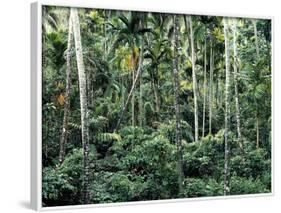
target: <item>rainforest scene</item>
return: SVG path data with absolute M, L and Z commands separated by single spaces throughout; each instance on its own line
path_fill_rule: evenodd
M 42 6 L 42 203 L 44 207 L 57 206 L 171 199 L 268 193 L 272 192 L 271 163 L 272 131 L 271 110 L 272 92 L 271 88 L 272 76 L 271 59 L 272 55 L 271 20 L 214 16 L 113 10 L 103 9 Z

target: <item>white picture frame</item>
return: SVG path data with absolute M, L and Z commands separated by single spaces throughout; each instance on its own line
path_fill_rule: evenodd
M 273 92 L 274 84 L 274 65 L 273 61 L 274 53 L 274 17 L 257 16 L 233 14 L 222 14 L 213 13 L 215 14 L 192 11 L 179 11 L 144 8 L 139 8 L 129 4 L 127 8 L 120 6 L 110 6 L 105 3 L 96 3 L 94 2 L 90 4 L 70 3 L 66 1 L 46 1 L 42 0 L 31 4 L 31 208 L 38 211 L 43 210 L 72 209 L 76 209 L 94 207 L 100 207 L 113 206 L 128 205 L 151 204 L 167 202 L 188 202 L 200 200 L 206 200 L 229 199 L 236 198 L 274 196 L 274 190 L 274 132 L 274 113 L 273 104 L 274 90 Z M 272 142 L 271 150 L 272 156 L 271 168 L 272 174 L 271 178 L 272 188 L 271 193 L 244 195 L 233 195 L 225 197 L 223 196 L 211 197 L 189 198 L 165 200 L 146 201 L 128 202 L 122 203 L 75 205 L 71 206 L 47 207 L 42 207 L 42 141 L 41 139 L 42 135 L 41 129 L 42 125 L 42 82 L 42 68 L 41 70 L 42 63 L 41 59 L 42 53 L 41 49 L 42 49 L 42 5 L 48 5 L 70 7 L 92 8 L 101 9 L 133 10 L 137 11 L 158 12 L 188 14 L 201 15 L 222 16 L 265 19 L 270 19 L 272 24 L 272 61 L 271 59 L 272 67 L 272 77 L 271 81 L 272 87 Z

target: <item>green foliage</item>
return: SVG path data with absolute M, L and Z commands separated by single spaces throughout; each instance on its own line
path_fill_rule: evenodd
M 240 155 L 234 156 L 231 160 L 231 167 L 233 171 L 241 176 L 248 176 L 250 175 L 255 178 L 259 178 L 263 176 L 271 173 L 271 162 L 267 157 L 267 152 L 263 149 L 257 149 L 246 153 L 244 158 Z
M 75 190 L 74 186 L 70 184 L 69 180 L 71 179 L 70 177 L 59 170 L 47 167 L 43 169 L 43 175 L 42 188 L 43 194 L 42 192 L 43 200 L 47 199 L 52 200 L 56 200 L 61 196 L 61 192 L 64 191 L 71 193 Z
M 239 195 L 246 194 L 251 194 L 266 193 L 270 192 L 270 191 L 264 183 L 259 179 L 255 179 L 251 177 L 249 178 L 245 178 L 237 176 L 232 176 L 231 179 L 231 194 Z
M 168 123 L 159 123 L 158 128 L 158 132 L 168 138 L 169 138 L 170 141 L 174 141 L 175 136 L 176 122 L 175 120 L 170 120 L 172 121 L 168 121 Z M 193 141 L 193 137 L 191 127 L 186 121 L 181 121 L 181 130 L 182 138 L 185 142 L 189 142 Z
M 195 115 L 190 36 L 190 27 L 186 17 L 179 16 L 179 40 L 178 49 L 174 48 L 174 25 L 173 16 L 169 14 L 91 9 L 80 9 L 79 14 L 84 63 L 86 72 L 86 91 L 87 95 L 90 150 L 88 154 L 91 203 L 106 203 L 191 197 L 222 196 L 224 191 L 225 135 L 225 40 L 222 17 L 193 16 L 195 63 L 198 92 L 197 101 L 198 105 L 199 141 L 194 143 L 195 127 Z M 237 82 L 230 78 L 230 112 L 228 133 L 230 181 L 230 195 L 266 193 L 271 191 L 271 61 L 270 21 L 266 20 L 257 20 L 259 56 L 258 58 L 252 20 L 248 19 L 237 19 L 237 59 L 234 58 L 233 44 L 229 45 L 231 71 L 237 65 Z M 42 160 L 43 164 L 42 179 L 43 206 L 75 205 L 83 203 L 83 194 L 84 162 L 81 128 L 81 111 L 75 45 L 70 49 L 71 69 L 70 109 L 68 117 L 64 161 L 59 163 L 59 153 L 63 122 L 66 86 L 66 56 L 69 8 L 43 6 L 42 65 Z M 178 106 L 180 110 L 178 123 L 175 114 L 176 105 L 173 73 L 175 64 L 178 68 L 178 79 L 179 89 Z M 238 140 L 237 127 L 235 83 L 237 83 L 242 139 Z M 211 45 L 214 55 L 213 83 L 210 81 L 210 55 Z M 182 163 L 183 176 L 182 192 L 179 188 L 179 162 Z M 115 128 L 123 110 L 124 112 L 120 128 Z M 135 79 L 135 84 L 131 99 L 127 99 Z M 212 123 L 211 133 L 207 135 L 210 119 Z M 257 147 L 257 119 L 259 134 L 259 147 Z M 204 133 L 202 133 L 203 117 L 205 122 Z M 204 67 L 206 63 L 206 79 L 204 79 Z M 175 130 L 180 123 L 180 134 Z M 134 79 L 140 67 L 139 78 Z M 232 42 L 234 38 L 230 35 L 228 39 Z M 207 61 L 205 61 L 205 40 Z M 182 139 L 177 144 L 177 136 Z M 212 112 L 211 118 L 209 112 L 211 106 Z M 243 145 L 243 150 L 239 145 L 240 141 Z M 205 116 L 203 113 L 205 99 Z M 212 83 L 212 94 L 209 88 Z M 231 27 L 228 32 L 234 32 Z M 140 53 L 143 49 L 143 59 Z M 126 101 L 128 105 L 124 111 Z
M 184 196 L 187 197 L 193 197 L 212 196 L 219 196 L 223 195 L 223 188 L 222 183 L 218 183 L 216 180 L 212 179 L 208 179 L 190 178 L 186 178 L 184 182 Z
M 218 133 L 215 137 L 211 136 L 206 136 L 200 143 L 192 143 L 185 146 L 183 160 L 184 158 L 184 173 L 191 177 L 204 177 L 206 178 L 210 176 L 214 177 L 218 179 L 221 177 L 223 168 L 223 163 L 224 151 L 223 153 L 224 146 L 221 133 Z

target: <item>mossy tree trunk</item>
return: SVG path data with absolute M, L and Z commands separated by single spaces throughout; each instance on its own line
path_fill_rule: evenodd
M 173 70 L 174 90 L 174 105 L 176 120 L 176 137 L 177 153 L 178 157 L 177 162 L 178 178 L 179 194 L 181 195 L 183 191 L 183 163 L 181 135 L 180 111 L 179 102 L 179 87 L 178 66 L 178 61 L 179 41 L 179 20 L 177 15 L 174 15 L 173 18 L 174 30 L 173 55 Z

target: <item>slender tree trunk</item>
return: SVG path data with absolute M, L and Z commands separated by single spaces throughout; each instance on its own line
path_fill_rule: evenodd
M 121 81 L 122 89 L 121 98 L 122 102 L 121 100 L 122 106 L 123 107 L 124 107 L 125 101 L 125 91 L 124 87 L 125 89 L 125 83 L 124 78 L 121 73 Z
M 210 84 L 209 89 L 209 134 L 212 134 L 212 112 L 213 96 L 213 52 L 212 41 L 211 41 L 210 58 L 210 73 L 209 86 Z
M 139 86 L 139 94 L 140 92 L 139 97 L 139 126 L 143 127 L 142 126 L 143 124 L 142 120 L 143 122 L 143 112 L 142 108 L 143 110 L 143 106 L 142 91 L 142 71 L 140 74 L 139 81 L 140 85 Z
M 71 83 L 71 51 L 73 40 L 73 29 L 71 17 L 70 15 L 69 19 L 69 23 L 68 40 L 66 58 L 66 90 L 65 95 L 64 112 L 63 123 L 62 132 L 60 140 L 59 163 L 60 162 L 61 164 L 64 160 L 65 154 L 65 145 L 67 142 L 67 138 L 68 124 L 70 107 L 70 103 Z
M 218 71 L 218 75 L 217 82 L 218 80 L 217 85 L 218 83 L 217 88 L 217 108 L 219 109 L 221 105 L 220 101 L 221 103 L 221 93 L 220 88 L 221 88 L 220 73 L 219 75 L 220 70 Z
M 143 106 L 142 91 L 142 72 L 140 72 L 139 83 L 139 108 L 138 106 L 139 110 L 139 126 L 141 126 L 142 128 L 143 122 Z M 143 23 L 141 21 L 140 23 L 141 27 L 143 27 Z
M 154 74 L 152 74 L 150 75 L 151 79 L 151 91 L 153 92 L 155 107 L 154 107 L 156 112 L 155 115 L 156 113 L 155 119 L 158 120 L 158 118 L 160 110 L 160 99 L 159 95 L 158 86 L 156 82 L 156 80 L 154 76 Z
M 256 137 L 257 137 L 256 140 L 256 147 L 258 150 L 259 146 L 259 120 L 258 113 L 256 113 L 256 132 L 257 130 Z
M 82 137 L 83 153 L 83 168 L 84 172 L 83 177 L 83 200 L 84 204 L 90 204 L 90 197 L 89 162 L 89 156 L 88 158 L 89 150 L 89 122 L 88 115 L 87 94 L 87 90 L 85 68 L 83 59 L 82 42 L 81 44 L 80 26 L 77 8 L 71 8 L 71 13 L 73 25 L 74 38 L 75 44 L 77 64 L 78 69 L 79 87 L 80 98 L 81 116 Z
M 183 191 L 183 173 L 182 169 L 183 165 L 182 154 L 181 133 L 180 113 L 179 102 L 179 89 L 178 68 L 178 60 L 179 40 L 179 23 L 178 16 L 174 15 L 173 19 L 174 23 L 174 32 L 173 55 L 173 69 L 174 89 L 174 104 L 176 119 L 176 139 L 178 158 L 178 169 L 177 167 L 178 173 L 178 177 L 179 193 L 180 195 Z
M 155 95 L 156 109 L 157 115 L 160 111 L 160 102 L 159 89 L 158 80 L 157 82 L 158 78 L 158 66 L 154 69 L 156 69 L 155 72 L 154 80 L 155 84 L 154 83 L 155 89 Z
M 257 25 L 257 20 L 253 20 L 254 32 L 255 41 L 256 51 L 258 59 L 260 58 L 260 54 L 259 50 L 258 39 L 257 27 L 256 23 Z
M 103 24 L 104 38 L 103 45 L 104 45 L 103 49 L 104 47 L 104 52 L 103 57 L 104 61 L 106 59 L 107 51 L 107 24 L 106 26 L 108 18 L 107 14 L 107 10 L 104 10 L 104 20 L 105 20 Z
M 230 111 L 230 84 L 230 70 L 229 51 L 228 31 L 228 18 L 223 18 L 224 26 L 225 47 L 225 67 L 226 71 L 225 88 L 225 131 L 224 135 L 225 139 L 225 153 L 224 172 L 224 195 L 229 195 L 230 191 L 229 180 L 230 176 L 229 171 L 229 156 L 228 133 L 229 129 Z
M 92 88 L 91 83 L 91 74 L 88 72 L 84 73 L 86 74 L 86 78 L 87 92 L 87 98 L 88 106 L 91 106 L 92 104 L 92 91 L 91 86 Z
M 236 123 L 238 140 L 239 146 L 242 151 L 243 151 L 242 138 L 241 134 L 240 109 L 239 100 L 238 83 L 237 69 L 238 61 L 237 51 L 236 38 L 236 21 L 237 20 L 233 19 L 233 47 L 234 65 L 233 63 L 234 69 L 234 80 L 235 94 L 235 98 L 236 116 Z
M 256 52 L 258 61 L 260 58 L 259 46 L 257 29 L 257 20 L 253 20 L 254 32 L 255 40 Z M 256 147 L 259 148 L 259 124 L 258 109 L 256 109 Z
M 216 94 L 215 97 L 215 108 L 217 109 L 219 105 L 218 101 L 219 103 L 219 73 L 217 73 L 216 78 L 216 87 L 215 91 L 216 89 L 215 94 Z
M 195 56 L 194 43 L 193 26 L 192 21 L 192 17 L 189 17 L 190 33 L 191 50 L 192 66 L 192 73 L 193 85 L 194 103 L 194 116 L 195 134 L 195 142 L 198 142 L 198 112 L 197 95 L 197 82 L 196 77 L 195 60 Z
M 160 111 L 160 100 L 158 86 L 157 84 L 154 84 L 154 92 L 155 96 L 156 108 L 156 112 L 159 113 Z
M 116 126 L 115 131 L 118 130 L 123 118 L 124 114 L 124 113 L 127 109 L 129 102 L 131 99 L 133 95 L 134 90 L 136 86 L 136 84 L 141 72 L 142 72 L 142 68 L 143 54 L 143 46 L 141 46 L 141 50 L 139 56 L 139 60 L 138 67 L 135 78 L 134 78 L 131 89 L 128 95 L 127 99 L 125 103 L 122 107 L 119 119 Z
M 202 138 L 204 137 L 205 131 L 205 119 L 206 103 L 206 87 L 207 81 L 206 77 L 207 63 L 207 57 L 206 50 L 207 52 L 206 45 L 206 39 L 205 37 L 204 50 L 204 75 L 203 96 L 203 115 L 202 134 Z
M 132 118 L 132 126 L 135 126 L 135 100 L 134 89 L 132 92 L 131 106 L 132 116 L 131 120 Z M 132 86 L 133 84 L 135 88 L 134 82 L 135 78 L 135 66 L 132 71 Z M 134 49 L 132 53 L 134 56 Z

